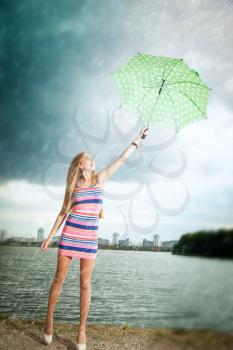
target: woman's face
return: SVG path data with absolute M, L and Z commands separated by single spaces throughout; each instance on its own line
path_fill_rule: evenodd
M 82 169 L 86 171 L 91 171 L 95 170 L 95 161 L 93 157 L 89 154 L 88 153 L 84 155 L 82 159 Z

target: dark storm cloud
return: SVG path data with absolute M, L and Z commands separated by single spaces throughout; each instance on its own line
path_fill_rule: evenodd
M 59 98 L 59 92 L 62 88 L 60 80 L 66 85 L 68 82 L 65 76 L 65 69 L 61 69 L 67 62 L 67 55 L 75 55 L 75 51 L 79 52 L 77 60 L 81 58 L 80 52 L 84 52 L 81 41 L 74 35 L 65 33 L 58 35 L 53 35 L 53 30 L 63 18 L 77 16 L 81 10 L 82 2 L 70 1 L 67 7 L 67 3 L 57 1 L 53 4 L 27 1 L 1 1 L 1 50 L 0 54 L 1 70 L 0 86 L 1 120 L 1 157 L 2 161 L 1 174 L 1 181 L 12 178 L 26 178 L 35 181 L 40 181 L 40 172 L 46 165 L 50 158 L 55 156 L 56 150 L 53 146 L 54 142 L 60 131 L 59 122 L 62 118 L 62 105 L 65 101 Z M 48 95 L 50 90 L 58 91 L 56 104 L 52 105 L 46 110 L 41 99 L 40 92 L 47 90 Z
M 98 1 L 57 0 L 45 2 L 24 0 L 20 1 L 0 1 L 0 66 L 0 96 L 1 138 L 0 142 L 1 158 L 1 182 L 11 179 L 25 179 L 35 182 L 41 182 L 45 169 L 58 158 L 57 140 L 61 134 L 72 130 L 71 117 L 79 101 L 79 96 L 91 105 L 94 93 L 98 94 L 97 76 L 103 79 L 115 67 L 127 61 L 130 56 L 138 51 L 154 54 L 188 58 L 195 67 L 199 67 L 202 75 L 214 90 L 214 96 L 232 108 L 232 93 L 233 83 L 231 79 L 233 71 L 232 58 L 232 33 L 231 28 L 233 8 L 231 2 L 195 1 L 148 1 L 144 2 L 130 1 Z M 97 134 L 102 127 L 101 121 L 94 121 L 90 115 L 90 125 Z M 121 177 L 126 178 L 124 170 Z M 106 150 L 106 157 L 110 157 Z

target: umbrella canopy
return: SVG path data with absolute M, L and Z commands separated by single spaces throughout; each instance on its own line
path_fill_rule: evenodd
M 147 125 L 154 124 L 174 129 L 178 132 L 178 130 L 193 122 L 207 117 L 207 106 L 209 91 L 210 89 L 199 76 L 198 72 L 192 69 L 185 63 L 183 59 L 163 57 L 138 53 L 133 57 L 124 65 L 111 74 L 116 81 L 118 85 L 120 97 L 120 106 L 127 109 L 132 112 Z

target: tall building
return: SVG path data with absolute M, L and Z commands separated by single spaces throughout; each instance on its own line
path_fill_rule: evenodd
M 161 245 L 160 237 L 159 234 L 155 234 L 154 236 L 153 234 L 153 246 L 158 247 L 162 246 Z
M 37 241 L 42 242 L 44 239 L 44 229 L 43 228 L 39 228 L 38 231 L 37 237 Z
M 110 245 L 110 243 L 109 239 L 105 239 L 105 238 L 98 237 L 98 245 Z
M 1 230 L 0 231 L 0 242 L 4 242 L 6 240 L 7 236 L 7 231 L 3 229 Z
M 119 233 L 115 232 L 114 234 L 113 232 L 113 245 L 118 245 L 119 243 L 119 235 L 120 237 Z
M 109 245 L 110 241 L 109 243 L 109 239 L 104 239 L 103 237 L 102 242 L 102 244 L 105 245 Z
M 165 248 L 172 249 L 174 245 L 175 244 L 179 241 L 176 240 L 173 240 L 169 241 L 164 241 L 162 244 L 163 248 Z
M 129 247 L 129 238 L 121 240 L 119 240 L 119 246 L 124 246 Z
M 152 247 L 153 245 L 153 241 L 148 241 L 150 240 L 143 239 L 143 243 L 142 246 L 145 247 Z

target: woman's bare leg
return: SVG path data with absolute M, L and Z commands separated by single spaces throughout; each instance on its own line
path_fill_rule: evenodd
M 90 305 L 91 297 L 91 277 L 95 262 L 95 259 L 80 259 L 80 321 L 79 332 L 77 340 L 78 343 L 86 343 L 86 339 L 85 330 L 86 322 Z
M 64 256 L 58 254 L 57 257 L 57 266 L 56 273 L 50 288 L 48 303 L 48 307 L 46 321 L 45 327 L 44 329 L 45 333 L 49 335 L 52 334 L 53 321 L 53 316 L 55 309 L 61 290 L 64 280 L 66 276 L 71 259 L 70 257 Z

